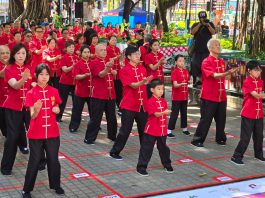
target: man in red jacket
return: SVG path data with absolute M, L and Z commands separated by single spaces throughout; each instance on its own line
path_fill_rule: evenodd
M 114 85 L 114 78 L 117 74 L 117 71 L 112 69 L 114 63 L 114 59 L 106 60 L 107 53 L 105 44 L 101 43 L 96 46 L 95 52 L 97 57 L 91 61 L 92 85 L 92 90 L 90 104 L 90 111 L 91 113 L 90 120 L 87 127 L 86 135 L 84 141 L 87 144 L 93 144 L 97 137 L 100 128 L 100 124 L 102 119 L 103 113 L 105 111 L 107 122 L 108 138 L 113 141 L 116 139 L 117 127 L 117 121 L 115 111 L 115 99 L 116 97 Z

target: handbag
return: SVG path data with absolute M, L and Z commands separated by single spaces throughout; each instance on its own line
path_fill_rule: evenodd
M 195 49 L 195 42 L 196 44 L 195 34 L 188 44 L 188 47 L 187 51 L 189 56 L 192 57 L 193 54 Z M 203 28 L 201 28 L 196 35 L 200 33 Z
M 190 43 L 189 43 L 187 51 L 189 56 L 192 57 L 193 54 L 195 49 L 195 40 L 193 37 L 190 41 Z

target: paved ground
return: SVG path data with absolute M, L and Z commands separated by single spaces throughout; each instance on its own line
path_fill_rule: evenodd
M 214 123 L 211 127 L 209 134 L 205 143 L 205 148 L 196 148 L 190 145 L 191 137 L 183 135 L 178 126 L 174 133 L 177 138 L 167 140 L 171 150 L 172 165 L 176 171 L 172 174 L 168 174 L 163 171 L 156 148 L 148 169 L 149 177 L 142 177 L 135 173 L 135 169 L 138 157 L 139 147 L 139 142 L 135 126 L 125 149 L 121 154 L 125 159 L 122 161 L 116 161 L 108 157 L 107 154 L 113 144 L 106 139 L 106 122 L 102 120 L 102 130 L 95 145 L 87 145 L 83 143 L 84 134 L 89 117 L 86 108 L 83 113 L 83 121 L 77 134 L 71 134 L 68 130 L 69 118 L 71 111 L 71 102 L 69 102 L 63 121 L 60 125 L 61 134 L 60 160 L 62 169 L 62 187 L 65 189 L 66 197 L 105 197 L 109 194 L 109 197 L 146 197 L 152 195 L 220 184 L 223 182 L 231 182 L 265 176 L 265 164 L 253 159 L 253 149 L 251 144 L 245 156 L 244 161 L 246 165 L 241 167 L 232 164 L 229 160 L 238 141 L 240 122 L 239 109 L 228 109 L 227 114 L 227 119 L 226 130 L 228 137 L 227 146 L 223 147 L 216 144 L 214 140 L 215 128 Z M 0 176 L 0 197 L 19 197 L 24 180 L 28 156 L 18 153 L 13 171 L 13 175 L 9 177 Z M 37 198 L 46 197 L 57 197 L 48 187 L 47 171 L 42 171 L 38 176 L 32 196 Z M 188 110 L 188 119 L 190 131 L 194 134 L 200 115 L 198 107 L 190 106 Z M 2 158 L 2 153 L 4 138 L 0 137 L 1 153 Z M 169 90 L 166 97 L 169 98 Z

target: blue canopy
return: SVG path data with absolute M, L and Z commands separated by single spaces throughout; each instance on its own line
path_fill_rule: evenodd
M 124 5 L 121 5 L 119 8 L 105 12 L 104 13 L 105 16 L 122 16 L 124 11 Z M 142 8 L 136 7 L 132 10 L 132 11 L 130 15 L 131 16 L 145 16 L 149 13 L 147 11 L 140 9 Z

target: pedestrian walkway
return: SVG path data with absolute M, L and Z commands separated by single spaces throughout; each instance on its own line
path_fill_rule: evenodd
M 84 110 L 82 123 L 77 133 L 70 133 L 68 127 L 71 110 L 71 102 L 68 102 L 66 112 L 60 125 L 61 133 L 60 161 L 62 169 L 62 187 L 65 189 L 66 197 L 89 197 L 93 198 L 102 197 L 114 198 L 123 197 L 145 197 L 165 193 L 169 193 L 197 188 L 250 179 L 257 178 L 265 176 L 265 164 L 254 159 L 252 142 L 250 145 L 244 158 L 245 166 L 237 166 L 230 162 L 230 158 L 239 140 L 240 124 L 240 110 L 236 109 L 228 108 L 227 117 L 226 130 L 228 139 L 226 147 L 215 144 L 215 127 L 213 122 L 206 141 L 204 144 L 205 148 L 198 148 L 191 145 L 190 143 L 192 136 L 185 136 L 179 128 L 179 121 L 177 124 L 177 129 L 173 132 L 177 138 L 167 140 L 171 150 L 172 165 L 175 170 L 174 174 L 168 174 L 163 170 L 157 150 L 155 149 L 148 169 L 149 177 L 143 177 L 137 174 L 135 170 L 138 158 L 139 150 L 139 142 L 136 125 L 134 127 L 128 142 L 124 150 L 121 154 L 125 160 L 117 161 L 108 157 L 108 153 L 113 144 L 106 137 L 106 120 L 102 121 L 101 130 L 95 145 L 88 145 L 83 143 L 87 123 L 89 116 L 86 109 Z M 8 177 L 0 175 L 0 198 L 20 197 L 20 192 L 22 188 L 27 164 L 28 155 L 23 155 L 18 152 L 12 176 Z M 47 171 L 39 172 L 32 196 L 38 198 L 47 197 L 51 198 L 56 196 L 54 192 L 50 190 L 48 184 Z M 188 120 L 190 132 L 194 133 L 200 117 L 199 107 L 193 106 L 188 107 Z M 0 136 L 0 151 L 2 156 L 4 138 Z M 169 102 L 169 90 L 166 97 Z M 120 119 L 118 121 L 120 127 Z

